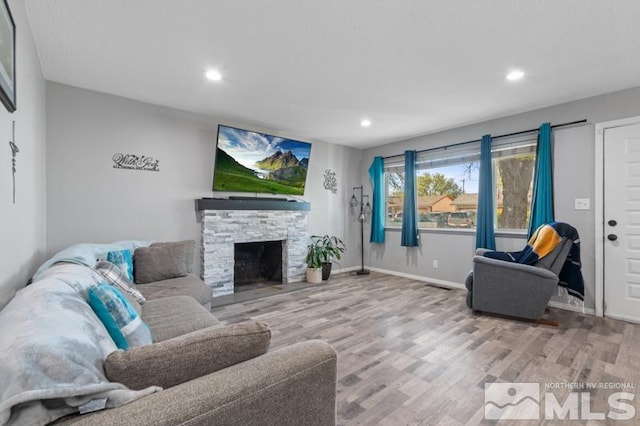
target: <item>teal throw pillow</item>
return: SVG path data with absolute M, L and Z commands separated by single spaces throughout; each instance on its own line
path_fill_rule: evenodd
M 121 250 L 119 251 L 114 251 L 108 252 L 106 256 L 106 260 L 114 264 L 124 271 L 129 281 L 133 281 L 133 265 L 132 250 Z
M 88 302 L 109 333 L 118 348 L 125 350 L 134 347 L 152 344 L 152 339 L 151 332 L 134 309 L 119 290 L 108 284 L 101 284 L 97 286 L 90 288 L 88 294 Z

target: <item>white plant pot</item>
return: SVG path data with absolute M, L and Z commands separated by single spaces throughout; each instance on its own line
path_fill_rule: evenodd
M 322 281 L 322 268 L 307 268 L 306 274 L 307 280 L 307 282 L 312 283 L 321 283 Z

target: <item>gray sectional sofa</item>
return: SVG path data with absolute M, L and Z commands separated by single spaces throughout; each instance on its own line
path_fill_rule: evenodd
M 148 300 L 141 308 L 142 317 L 151 330 L 154 340 L 153 345 L 124 351 L 119 350 L 109 355 L 105 362 L 105 372 L 110 379 L 123 383 L 132 390 L 154 385 L 163 387 L 162 391 L 149 395 L 120 407 L 61 419 L 56 425 L 127 425 L 297 425 L 335 425 L 336 372 L 337 360 L 335 351 L 327 344 L 318 340 L 299 343 L 269 353 L 270 330 L 265 324 L 250 322 L 224 326 L 190 296 L 174 296 Z
M 200 279 L 192 275 L 141 284 L 137 287 L 147 299 L 142 305 L 126 297 L 152 332 L 153 344 L 123 350 L 117 349 L 86 301 L 88 288 L 95 284 L 91 268 L 73 263 L 60 263 L 43 269 L 33 284 L 20 291 L 0 312 L 0 356 L 28 354 L 34 358 L 35 368 L 24 367 L 24 362 L 10 363 L 4 371 L 0 369 L 0 381 L 36 383 L 35 389 L 21 389 L 22 384 L 0 390 L 0 424 L 117 425 L 334 425 L 336 418 L 336 385 L 337 355 L 332 347 L 321 341 L 306 341 L 273 351 L 269 350 L 271 334 L 268 325 L 253 321 L 227 325 L 220 323 L 208 310 L 213 292 Z M 52 383 L 51 369 L 40 370 L 39 352 L 46 355 L 49 364 L 58 366 L 53 379 L 63 383 Z M 77 411 L 95 402 L 100 405 L 96 411 L 82 414 Z M 8 330 L 15 330 L 16 336 L 13 341 Z M 85 346 L 69 347 L 74 341 Z M 25 344 L 33 333 L 34 342 Z

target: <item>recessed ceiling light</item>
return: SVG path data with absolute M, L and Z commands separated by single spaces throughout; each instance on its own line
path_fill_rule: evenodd
M 221 74 L 218 70 L 212 69 L 207 71 L 206 71 L 205 75 L 207 79 L 214 81 L 219 81 L 222 79 L 222 75 Z
M 512 81 L 516 81 L 522 79 L 524 76 L 524 72 L 521 70 L 512 70 L 514 71 L 510 71 L 506 76 L 507 80 Z
M 368 119 L 363 119 L 360 124 L 363 127 L 367 127 L 371 126 L 372 122 Z

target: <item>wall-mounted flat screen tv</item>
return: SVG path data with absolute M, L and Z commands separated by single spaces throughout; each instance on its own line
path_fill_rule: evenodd
M 213 191 L 264 193 L 272 194 L 303 195 L 305 186 L 311 148 L 312 144 L 256 132 L 219 125 L 218 131 L 213 183 Z

